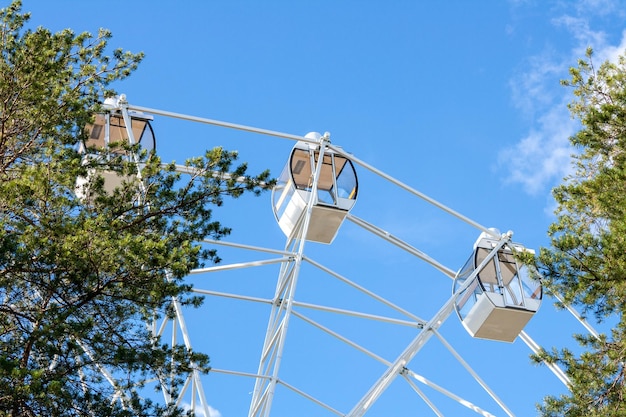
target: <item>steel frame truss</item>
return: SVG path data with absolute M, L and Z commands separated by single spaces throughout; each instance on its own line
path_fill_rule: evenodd
M 416 383 L 429 387 L 482 416 L 494 416 L 478 406 L 429 380 L 410 369 L 410 362 L 433 335 L 457 360 L 509 417 L 514 415 L 496 394 L 442 336 L 438 330 L 452 313 L 457 295 L 467 287 L 478 272 L 497 252 L 499 248 L 510 241 L 511 234 L 500 235 L 455 211 L 337 147 L 330 144 L 325 136 L 318 143 L 306 137 L 138 106 L 132 106 L 122 100 L 122 113 L 127 116 L 128 109 L 285 139 L 315 143 L 320 149 L 319 161 L 323 161 L 323 154 L 326 148 L 347 157 L 354 163 L 460 220 L 498 240 L 498 244 L 465 282 L 442 306 L 436 314 L 427 320 L 421 318 L 315 261 L 305 255 L 305 240 L 315 199 L 321 164 L 317 164 L 313 180 L 313 190 L 300 228 L 293 238 L 288 238 L 284 250 L 280 250 L 222 241 L 205 241 L 206 244 L 230 246 L 234 248 L 265 253 L 275 257 L 255 261 L 197 269 L 191 274 L 208 274 L 233 269 L 251 268 L 274 264 L 281 265 L 274 295 L 271 299 L 200 289 L 193 290 L 199 294 L 269 304 L 271 309 L 257 373 L 212 368 L 212 373 L 234 375 L 255 380 L 248 417 L 270 417 L 276 386 L 281 385 L 336 415 L 347 417 L 363 416 L 395 379 L 401 376 L 437 416 L 444 415 Z M 341 341 L 385 366 L 385 370 L 349 412 L 341 412 L 321 400 L 281 379 L 280 370 L 284 346 L 291 318 L 301 320 Z M 300 311 L 309 309 L 322 311 L 415 328 L 418 333 L 397 358 L 391 361 L 381 357 L 355 342 L 315 321 Z M 400 319 L 320 305 L 300 302 L 295 297 L 300 270 L 304 261 L 401 314 L 406 318 Z M 376 226 L 349 213 L 347 220 L 425 262 L 450 278 L 455 278 L 455 272 L 416 248 Z M 165 387 L 162 392 L 166 402 L 180 405 L 185 396 L 191 396 L 191 407 L 202 411 L 206 417 L 211 415 L 199 371 L 193 371 L 187 378 L 179 395 L 173 399 Z M 175 313 L 173 318 L 165 318 L 159 325 L 156 321 L 151 325 L 155 335 L 163 336 L 169 327 L 172 346 L 177 343 L 177 333 L 182 334 L 184 345 L 191 350 L 192 343 L 180 304 L 175 298 L 173 304 Z M 599 335 L 573 308 L 566 306 L 569 312 L 593 335 Z M 554 364 L 547 364 L 550 370 L 567 386 L 570 382 L 564 372 Z M 526 332 L 519 336 L 536 354 L 541 348 Z M 191 173 L 187 167 L 177 167 L 181 173 Z M 119 393 L 117 398 L 123 401 L 125 394 Z

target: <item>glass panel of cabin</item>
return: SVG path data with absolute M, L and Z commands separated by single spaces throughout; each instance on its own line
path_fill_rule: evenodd
M 478 300 L 479 295 L 483 293 L 483 291 L 477 279 L 474 279 L 472 283 L 463 291 L 458 295 L 456 301 L 456 305 L 457 311 L 461 319 L 464 320 L 475 305 Z
M 540 300 L 542 299 L 542 287 L 540 281 L 532 278 L 530 272 L 526 266 L 522 265 L 520 269 L 518 274 L 520 277 L 525 298 L 529 299 Z
M 125 124 L 122 116 L 110 115 L 109 141 L 109 146 L 122 146 L 128 144 L 128 136 Z
M 154 150 L 156 145 L 156 142 L 152 128 L 149 121 L 144 119 L 131 118 L 133 129 L 133 134 L 137 142 L 141 144 L 141 149 L 147 150 L 148 152 Z
M 487 292 L 500 293 L 500 289 L 495 261 L 495 257 L 492 257 L 478 274 L 481 283 Z M 492 250 L 491 249 L 478 247 L 476 250 L 475 266 L 479 266 Z
M 85 144 L 86 147 L 91 148 L 101 149 L 106 147 L 105 140 L 105 131 L 106 119 L 105 115 L 101 114 L 96 114 L 94 119 L 94 123 L 86 126 L 86 130 L 88 135 L 88 138 Z
M 154 139 L 147 120 L 131 117 L 131 124 L 134 142 L 135 143 L 141 143 L 141 146 L 149 150 L 154 147 Z M 120 115 L 110 115 L 110 144 L 117 143 L 121 145 L 125 145 L 129 144 L 129 137 L 123 117 Z M 147 132 L 149 136 L 143 137 Z
M 106 142 L 106 115 L 102 114 L 96 114 L 94 118 L 94 123 L 87 126 L 88 138 L 85 144 L 88 148 L 102 149 L 110 145 L 116 145 L 120 146 L 129 144 L 128 132 L 122 115 L 114 114 L 109 114 L 109 132 L 108 145 Z M 141 147 L 149 151 L 155 149 L 155 138 L 151 127 L 147 119 L 135 118 L 131 118 L 131 123 L 134 139 L 136 143 L 141 143 Z M 121 152 L 118 147 L 117 152 Z
M 281 218 L 293 195 L 295 188 L 293 182 L 291 182 L 289 172 L 289 166 L 286 165 L 280 175 L 276 185 L 273 191 L 274 203 L 274 208 L 277 219 Z
M 318 191 L 318 202 L 328 205 L 336 205 L 337 203 L 334 184 L 335 184 L 335 178 L 333 166 L 333 155 L 325 154 L 323 160 L 317 187 Z M 315 152 L 315 164 L 317 164 L 319 157 L 319 152 Z
M 339 198 L 356 199 L 357 193 L 357 182 L 355 170 L 351 162 L 345 158 L 340 156 L 335 156 L 335 164 L 337 175 L 336 181 L 337 187 L 337 194 Z
M 302 190 L 310 190 L 312 177 L 311 165 L 309 151 L 302 149 L 295 149 L 292 154 L 291 161 L 291 174 L 296 188 Z
M 477 278 L 474 277 L 473 282 L 463 291 L 457 296 L 456 303 L 456 308 L 459 315 L 462 320 L 465 318 L 475 304 L 476 304 L 478 295 L 482 293 L 482 289 Z M 474 255 L 472 255 L 458 273 L 454 283 L 454 291 L 456 292 L 466 281 L 469 276 L 474 272 L 475 268 Z

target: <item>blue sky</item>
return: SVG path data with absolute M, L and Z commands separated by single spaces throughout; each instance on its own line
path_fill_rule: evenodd
M 364 161 L 485 226 L 514 231 L 514 240 L 535 249 L 548 243 L 546 233 L 554 206 L 549 190 L 570 170 L 568 137 L 578 129 L 566 108 L 572 92 L 558 84 L 590 45 L 596 52 L 596 62 L 614 58 L 626 48 L 625 1 L 604 0 L 556 1 L 527 0 L 422 2 L 416 1 L 158 1 L 108 2 L 56 0 L 24 2 L 24 10 L 33 12 L 30 25 L 95 33 L 100 26 L 113 30 L 112 46 L 147 54 L 138 71 L 116 87 L 135 105 L 204 117 L 300 135 L 313 131 L 330 131 L 332 142 Z M 428 320 L 451 295 L 451 279 L 351 223 L 345 223 L 333 245 L 306 243 L 307 256 Z M 359 198 L 352 213 L 384 229 L 457 271 L 464 263 L 479 232 L 368 171 L 359 167 Z M 281 377 L 346 414 L 384 370 L 383 366 L 293 318 L 287 337 Z M 545 394 L 560 394 L 565 388 L 546 368 L 530 365 L 528 347 L 519 340 L 508 344 L 471 339 L 453 315 L 441 327 L 441 334 L 499 395 L 516 416 L 535 415 L 534 406 Z M 202 309 L 186 314 L 194 347 L 211 355 L 213 367 L 255 373 L 269 312 L 268 306 L 210 297 Z M 238 150 L 253 172 L 268 168 L 278 176 L 294 142 L 156 116 L 153 125 L 162 159 L 181 161 L 216 145 Z M 286 240 L 272 216 L 269 194 L 227 202 L 215 215 L 233 230 L 230 241 L 282 250 Z M 430 340 L 410 365 L 411 369 L 498 416 L 505 414 L 482 390 L 438 340 Z M 392 361 L 415 335 L 415 330 L 311 313 L 319 321 Z M 296 300 L 377 313 L 381 307 L 307 265 L 301 271 Z M 197 287 L 271 298 L 279 267 L 270 266 L 191 277 Z M 213 417 L 237 417 L 246 414 L 253 380 L 215 373 L 203 381 Z M 527 327 L 528 334 L 544 347 L 571 345 L 570 333 L 583 331 L 567 312 L 557 312 L 548 298 Z M 371 416 L 435 415 L 402 379 L 397 379 L 366 415 Z M 272 416 L 333 415 L 285 389 L 276 393 Z M 428 388 L 421 386 L 444 415 L 477 415 Z M 221 250 L 224 265 L 268 256 L 225 248 Z

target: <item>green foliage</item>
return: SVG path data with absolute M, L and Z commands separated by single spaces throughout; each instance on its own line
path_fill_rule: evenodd
M 140 382 L 155 377 L 174 394 L 192 369 L 209 372 L 208 356 L 179 347 L 167 347 L 150 333 L 145 323 L 155 315 L 169 314 L 173 298 L 185 305 L 199 306 L 201 299 L 193 296 L 183 278 L 194 268 L 220 260 L 214 251 L 201 248 L 196 242 L 206 238 L 219 239 L 230 231 L 212 218 L 211 207 L 247 192 L 259 193 L 269 173 L 247 176 L 245 163 L 235 167 L 236 153 L 217 148 L 187 163 L 191 175 L 180 176 L 171 165 L 163 165 L 156 155 L 143 153 L 140 166 L 121 157 L 93 159 L 85 165 L 76 145 L 84 136 L 84 127 L 100 109 L 98 103 L 112 92 L 108 85 L 131 74 L 143 56 L 117 50 L 106 56 L 108 32 L 75 34 L 69 30 L 51 34 L 47 29 L 25 30 L 28 14 L 21 14 L 21 4 L 18 0 L 0 12 L 0 328 L 0 416 L 102 416 L 181 415 L 183 411 L 170 404 L 159 405 L 139 397 Z M 90 170 L 118 172 L 125 180 L 124 185 L 106 193 L 101 175 L 92 175 L 85 189 L 88 198 L 78 198 L 75 190 L 77 177 L 87 177 Z M 100 370 L 106 369 L 114 380 L 113 386 Z M 121 392 L 124 404 L 110 399 Z M 141 165 L 141 182 L 137 171 Z
M 626 416 L 626 385 L 624 380 L 626 356 L 626 323 L 624 319 L 626 292 L 626 59 L 622 56 L 617 63 L 607 62 L 595 69 L 592 59 L 592 51 L 588 50 L 586 60 L 579 61 L 578 67 L 571 69 L 571 79 L 562 83 L 573 88 L 576 99 L 569 106 L 573 116 L 579 119 L 583 127 L 570 141 L 577 148 L 575 173 L 552 192 L 558 204 L 557 220 L 550 228 L 551 247 L 542 249 L 538 258 L 539 268 L 548 291 L 560 294 L 566 303 L 581 307 L 585 315 L 591 314 L 600 322 L 610 318 L 617 322 L 610 335 L 603 335 L 598 339 L 591 336 L 574 335 L 584 352 L 578 356 L 568 349 L 543 352 L 534 359 L 561 364 L 572 381 L 571 394 L 558 397 L 547 397 L 540 410 L 545 416 Z

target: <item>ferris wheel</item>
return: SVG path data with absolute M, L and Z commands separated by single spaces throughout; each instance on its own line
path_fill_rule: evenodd
M 270 245 L 226 240 L 201 242 L 208 247 L 219 247 L 224 263 L 193 271 L 189 277 L 196 293 L 206 296 L 204 307 L 192 311 L 183 309 L 176 299 L 171 301 L 176 315 L 151 324 L 153 333 L 174 344 L 183 342 L 187 348 L 209 353 L 213 370 L 206 376 L 192 371 L 176 399 L 163 390 L 164 400 L 188 407 L 207 417 L 246 415 L 250 417 L 303 415 L 328 416 L 401 415 L 389 410 L 390 404 L 431 415 L 516 415 L 504 399 L 514 385 L 497 382 L 497 390 L 481 372 L 493 368 L 507 379 L 517 378 L 510 366 L 507 350 L 517 338 L 535 354 L 541 347 L 523 330 L 539 308 L 543 295 L 541 284 L 533 279 L 515 255 L 531 250 L 513 240 L 513 233 L 486 227 L 398 180 L 330 142 L 330 134 L 313 132 L 301 136 L 132 105 L 122 96 L 105 102 L 106 113 L 96 116 L 89 140 L 100 147 L 123 138 L 151 149 L 158 145 L 151 123 L 156 115 L 293 141 L 293 146 L 270 197 L 273 220 L 250 210 L 243 217 L 253 217 L 261 235 L 274 227 Z M 365 188 L 360 178 L 367 174 L 474 230 L 475 242 L 467 244 L 466 258 L 449 267 L 399 237 L 355 214 L 359 197 L 376 191 Z M 428 281 L 415 279 L 414 285 L 397 286 L 392 266 L 379 267 L 371 248 L 383 246 L 400 254 L 398 259 L 415 265 L 416 275 L 428 274 Z M 441 327 L 450 319 L 465 333 L 446 336 Z M 569 377 L 554 364 L 545 365 L 565 386 Z M 481 390 L 480 402 L 464 394 L 469 385 Z M 352 277 L 356 263 L 369 265 L 368 273 Z M 105 175 L 105 188 L 119 186 L 119 178 Z M 338 242 L 347 227 L 353 235 L 350 241 Z M 568 309 L 592 333 L 598 335 L 573 309 Z M 468 354 L 466 348 L 475 342 L 481 346 Z M 495 355 L 488 350 L 496 344 L 501 350 Z M 370 251 L 354 247 L 362 242 Z M 340 252 L 331 250 L 337 244 L 343 245 Z

